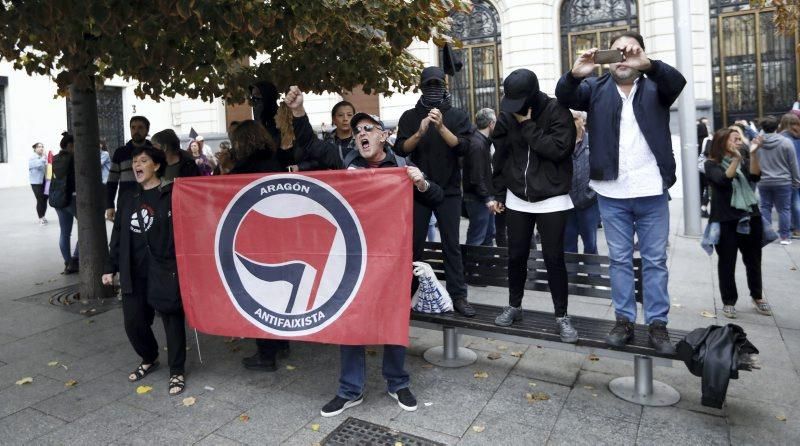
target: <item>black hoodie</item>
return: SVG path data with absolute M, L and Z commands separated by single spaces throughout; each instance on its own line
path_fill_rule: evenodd
M 458 157 L 463 156 L 469 146 L 469 137 L 474 129 L 467 114 L 462 110 L 448 106 L 442 106 L 443 125 L 453 133 L 458 139 L 458 145 L 454 147 L 448 146 L 433 124 L 429 126 L 426 133 L 411 153 L 405 155 L 404 147 L 406 140 L 418 131 L 421 121 L 428 116 L 429 110 L 419 102 L 414 108 L 404 112 L 398 123 L 397 137 L 394 150 L 397 155 L 409 157 L 430 180 L 441 186 L 446 196 L 461 194 L 461 171 Z
M 493 183 L 496 200 L 504 203 L 507 189 L 518 197 L 529 202 L 536 202 L 568 193 L 571 186 L 573 168 L 571 156 L 574 150 L 576 135 L 576 130 L 571 112 L 555 100 L 540 92 L 533 102 L 531 119 L 519 124 L 513 114 L 503 112 L 499 117 L 492 136 L 495 147 L 495 153 L 493 159 Z

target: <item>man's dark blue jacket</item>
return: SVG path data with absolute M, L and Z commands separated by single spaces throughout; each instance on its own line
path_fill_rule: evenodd
M 622 102 L 615 80 L 608 73 L 602 76 L 583 79 L 575 78 L 570 71 L 561 77 L 556 88 L 556 97 L 562 105 L 569 108 L 588 112 L 588 133 L 592 138 L 592 147 L 590 155 L 590 179 L 606 181 L 618 179 L 619 171 L 619 155 L 620 121 Z M 661 61 L 651 60 L 651 69 L 640 78 L 633 101 L 634 113 L 638 124 L 656 160 L 666 189 L 672 186 L 676 180 L 676 166 L 673 153 L 669 125 L 670 115 L 669 108 L 680 94 L 686 83 L 685 78 L 676 69 Z

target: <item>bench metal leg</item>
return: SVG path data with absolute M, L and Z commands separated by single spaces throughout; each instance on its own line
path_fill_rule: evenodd
M 424 359 L 430 363 L 442 367 L 453 368 L 466 366 L 474 363 L 477 359 L 477 354 L 468 348 L 459 347 L 459 340 L 460 336 L 457 332 L 455 327 L 443 327 L 443 346 L 433 347 L 425 351 L 423 355 Z
M 680 399 L 680 394 L 673 388 L 667 384 L 653 380 L 653 363 L 651 357 L 640 355 L 634 357 L 634 369 L 635 376 L 616 378 L 609 383 L 609 388 L 612 393 L 618 397 L 626 401 L 645 406 L 670 406 L 676 404 Z

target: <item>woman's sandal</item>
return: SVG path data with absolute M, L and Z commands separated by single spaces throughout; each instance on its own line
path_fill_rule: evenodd
M 148 364 L 141 363 L 137 368 L 137 369 L 130 373 L 128 378 L 130 382 L 134 382 L 138 381 L 142 379 L 157 368 L 159 364 L 158 361 L 155 361 L 151 364 L 149 364 L 149 367 L 145 368 Z
M 757 312 L 763 315 L 771 316 L 772 314 L 770 305 L 763 299 L 757 300 L 752 300 L 752 301 L 755 308 Z
M 180 395 L 184 390 L 185 386 L 185 379 L 183 375 L 171 375 L 169 379 L 169 392 L 170 396 Z

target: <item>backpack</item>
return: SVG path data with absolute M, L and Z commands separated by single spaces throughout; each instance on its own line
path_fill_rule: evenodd
M 68 178 L 69 172 L 72 167 L 72 155 L 65 153 L 59 153 L 53 158 L 52 167 L 52 172 L 53 176 L 50 183 L 48 202 L 51 207 L 57 209 L 65 208 L 70 204 L 71 198 L 71 191 L 68 191 Z

